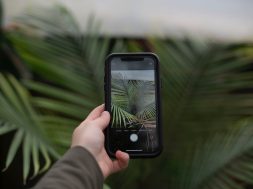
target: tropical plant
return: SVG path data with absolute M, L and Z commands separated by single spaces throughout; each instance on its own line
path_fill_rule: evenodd
M 53 26 L 51 21 L 38 16 L 44 11 L 36 11 L 37 13 L 32 16 L 25 15 L 16 22 L 16 26 L 21 30 L 12 32 L 6 34 L 11 41 L 27 69 L 31 71 L 31 76 L 29 79 L 23 78 L 22 84 L 11 75 L 1 76 L 1 113 L 0 117 L 1 123 L 1 135 L 16 129 L 16 133 L 6 159 L 6 170 L 17 152 L 19 146 L 23 146 L 24 161 L 23 166 L 23 176 L 25 181 L 31 168 L 30 162 L 33 162 L 34 176 L 46 170 L 51 165 L 51 160 L 59 157 L 69 147 L 73 130 L 88 113 L 93 108 L 102 102 L 102 94 L 97 92 L 102 87 L 103 69 L 103 62 L 110 44 L 108 39 L 101 39 L 92 31 L 90 36 L 83 36 L 79 33 L 72 37 L 67 36 L 69 27 L 77 32 L 79 32 L 75 22 L 70 15 L 62 6 L 48 12 L 52 18 L 65 18 L 65 21 L 70 21 L 69 25 L 62 26 L 58 21 Z M 49 29 L 53 29 L 52 35 L 42 37 L 37 31 L 42 31 L 46 34 L 49 34 Z M 122 48 L 119 41 L 114 47 L 119 49 Z M 28 36 L 26 32 L 29 27 L 31 30 Z M 40 161 L 39 154 L 45 159 Z M 33 23 L 35 20 L 40 28 Z M 45 165 L 40 169 L 44 161 Z M 7 110 L 12 108 L 12 112 Z M 20 75 L 24 75 L 21 71 Z
M 150 136 L 156 135 L 156 125 L 155 92 L 154 81 L 139 80 L 129 79 L 125 78 L 123 74 L 119 72 L 112 74 L 111 81 L 111 90 L 112 100 L 111 104 L 112 110 L 112 123 L 111 127 L 118 130 L 121 129 L 123 130 L 127 129 L 132 131 L 130 132 L 137 132 L 139 136 L 143 138 L 143 148 L 149 150 L 153 150 L 154 146 L 154 139 Z M 125 130 L 122 135 L 122 137 L 126 136 Z M 140 132 L 145 130 L 147 132 Z
M 133 128 L 138 129 L 141 127 L 150 127 L 155 126 L 153 123 L 156 115 L 155 110 L 155 103 L 154 82 L 152 81 L 132 80 L 128 80 L 123 78 L 122 74 L 118 74 L 112 77 L 112 87 L 111 91 L 112 97 L 112 127 L 117 128 Z
M 162 105 L 163 109 L 163 123 L 164 143 L 165 145 L 163 154 L 155 160 L 135 161 L 132 166 L 124 173 L 112 181 L 112 186 L 117 187 L 120 182 L 113 183 L 122 176 L 129 179 L 122 188 L 129 188 L 133 187 L 146 188 L 155 188 L 160 185 L 163 188 L 232 188 L 234 182 L 238 184 L 233 187 L 240 186 L 243 187 L 246 183 L 250 183 L 249 179 L 252 175 L 250 169 L 252 162 L 245 160 L 243 154 L 250 153 L 250 142 L 245 149 L 245 143 L 239 143 L 243 140 L 244 135 L 238 134 L 240 129 L 244 130 L 244 125 L 247 128 L 241 121 L 238 125 L 237 121 L 252 116 L 252 94 L 250 93 L 252 85 L 252 75 L 251 71 L 252 57 L 244 53 L 244 49 L 248 50 L 253 47 L 249 45 L 232 45 L 210 44 L 202 42 L 187 41 L 169 41 L 166 43 L 157 41 L 149 41 L 155 52 L 159 55 L 161 62 L 163 89 Z M 237 163 L 236 159 L 243 156 L 244 166 L 238 165 L 238 172 L 232 171 L 228 177 L 223 170 L 229 170 L 229 165 Z M 251 128 L 244 132 L 251 134 Z M 193 180 L 198 178 L 197 183 Z M 196 169 L 198 165 L 202 168 Z M 208 166 L 213 168 L 208 170 Z
M 164 144 L 164 151 L 159 158 L 147 160 L 132 160 L 129 167 L 125 172 L 112 176 L 108 181 L 112 188 L 169 188 L 185 189 L 202 188 L 217 189 L 242 188 L 247 184 L 252 184 L 252 137 L 251 120 L 253 104 L 251 90 L 253 85 L 252 62 L 252 45 L 245 44 L 239 45 L 226 45 L 190 40 L 176 40 L 164 41 L 151 39 L 146 41 L 148 47 L 159 55 L 161 63 L 162 79 L 163 83 L 162 96 Z M 18 81 L 11 75 L 1 75 L 0 109 L 1 135 L 15 129 L 17 131 L 7 156 L 6 165 L 10 164 L 19 145 L 23 144 L 24 168 L 24 180 L 28 175 L 31 160 L 33 162 L 35 175 L 49 166 L 51 158 L 63 153 L 69 146 L 72 130 L 85 116 L 94 107 L 103 102 L 103 62 L 105 57 L 109 52 L 116 51 L 120 52 L 142 50 L 142 44 L 132 41 L 113 40 L 98 37 L 97 27 L 90 23 L 90 30 L 88 35 L 83 35 L 74 19 L 65 8 L 61 7 L 50 11 L 36 11 L 36 14 L 26 15 L 18 20 L 19 31 L 14 31 L 8 34 L 8 38 L 12 43 L 25 65 L 31 72 L 32 78 Z M 47 165 L 41 168 L 38 157 L 42 153 Z
M 30 96 L 25 88 L 19 84 L 19 83 L 13 76 L 9 75 L 5 76 L 1 74 L 0 77 L 0 87 L 1 91 L 0 96 L 0 102 L 1 106 L 0 111 L 1 122 L 0 133 L 1 135 L 9 132 L 15 130 L 17 130 L 12 140 L 12 142 L 8 152 L 8 155 L 6 161 L 5 169 L 7 169 L 13 160 L 21 143 L 23 144 L 23 178 L 25 183 L 28 176 L 30 170 L 31 156 L 34 169 L 33 176 L 48 169 L 51 163 L 51 158 L 50 160 L 49 154 L 57 158 L 59 156 L 53 147 L 49 142 L 46 136 L 44 131 L 47 126 L 46 124 L 42 124 L 41 117 L 37 115 L 36 110 L 31 106 Z M 42 154 L 42 156 L 45 160 L 45 165 L 41 168 L 39 161 L 39 154 Z

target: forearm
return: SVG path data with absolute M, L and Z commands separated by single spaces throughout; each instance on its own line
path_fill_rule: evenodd
M 95 159 L 87 150 L 82 147 L 74 147 L 69 150 L 49 171 L 39 182 L 34 188 L 35 189 L 73 189 L 71 188 L 78 189 L 102 189 L 103 185 L 103 176 L 101 171 Z

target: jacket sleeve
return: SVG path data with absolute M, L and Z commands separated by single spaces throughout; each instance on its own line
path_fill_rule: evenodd
M 83 147 L 78 146 L 72 148 L 68 150 L 64 156 L 57 162 L 55 164 L 38 183 L 33 189 L 103 189 L 103 176 L 101 170 L 92 154 Z

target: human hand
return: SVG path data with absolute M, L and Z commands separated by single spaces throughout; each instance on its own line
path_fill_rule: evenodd
M 88 150 L 94 157 L 98 163 L 98 164 L 102 171 L 104 178 L 108 177 L 111 174 L 119 171 L 124 169 L 128 166 L 129 158 L 128 154 L 119 150 L 115 154 L 117 160 L 111 160 L 106 151 L 104 147 L 104 135 L 103 131 L 108 125 L 110 121 L 110 115 L 108 111 L 104 111 L 104 105 L 100 105 L 94 109 L 80 125 L 74 130 L 72 138 L 72 143 L 71 147 L 77 146 L 81 146 Z

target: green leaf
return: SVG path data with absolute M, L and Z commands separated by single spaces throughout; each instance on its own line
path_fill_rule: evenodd
M 26 111 L 26 115 L 29 115 L 29 117 L 33 118 L 33 117 L 35 113 L 32 108 L 30 104 L 29 103 L 28 95 L 27 91 L 23 89 L 23 88 L 12 75 L 8 75 L 8 80 L 9 78 L 10 83 L 15 89 L 17 93 L 18 98 L 19 96 L 19 101 L 23 104 L 21 104 L 23 112 L 24 110 Z
M 1 82 L 5 84 L 0 86 L 0 91 L 7 88 L 12 89 L 5 93 L 0 93 L 0 122 L 2 123 L 0 129 L 0 133 L 3 134 L 14 130 L 17 130 L 12 140 L 7 156 L 5 164 L 5 170 L 9 167 L 17 153 L 18 150 L 23 142 L 23 179 L 25 184 L 31 170 L 31 157 L 33 158 L 34 174 L 38 174 L 40 169 L 40 165 L 39 151 L 42 150 L 45 158 L 49 158 L 49 155 L 45 155 L 48 153 L 54 157 L 58 157 L 56 152 L 50 144 L 49 139 L 45 136 L 45 132 L 42 121 L 33 107 L 29 93 L 13 76 L 9 75 L 5 77 L 0 73 Z M 10 96 L 17 101 L 18 106 L 13 106 L 12 101 L 8 100 Z M 44 169 L 48 168 L 51 162 L 50 160 L 46 160 L 47 163 Z
M 205 140 L 205 141 L 194 147 L 194 155 L 191 159 L 186 162 L 187 165 L 183 171 L 182 176 L 180 180 L 184 181 L 185 185 L 181 188 L 202 188 L 207 185 L 209 189 L 216 188 L 218 184 L 221 188 L 231 188 L 231 184 L 232 182 L 235 188 L 243 188 L 240 185 L 235 183 L 237 179 L 238 180 L 248 183 L 252 183 L 252 176 L 253 171 L 252 167 L 253 159 L 245 159 L 245 157 L 249 157 L 247 152 L 251 152 L 253 148 L 252 135 L 252 124 L 244 121 L 239 123 L 239 125 L 243 124 L 242 129 L 235 129 L 228 133 L 219 133 Z
M 72 103 L 85 106 L 90 108 L 93 107 L 93 103 L 92 103 L 89 101 L 83 100 L 88 97 L 85 96 L 81 96 L 75 93 L 60 88 L 54 87 L 53 86 L 37 82 L 31 81 L 25 81 L 25 85 L 29 87 L 28 88 L 42 94 L 49 96 L 51 98 L 57 98 L 57 99 Z
M 5 169 L 8 169 L 9 166 L 12 162 L 18 150 L 18 149 L 22 142 L 24 135 L 24 131 L 22 130 L 18 130 L 15 135 L 13 139 L 10 147 L 8 153 L 5 165 Z
M 45 164 L 44 165 L 41 169 L 39 173 L 43 173 L 45 171 L 49 168 L 51 164 L 51 160 L 45 146 L 43 146 L 45 145 L 41 143 L 40 142 L 39 147 L 43 156 L 45 160 Z
M 32 140 L 31 142 L 31 137 L 30 135 L 26 135 L 24 138 L 23 147 L 23 181 L 25 184 L 28 176 L 28 175 L 30 167 L 30 157 L 31 153 L 30 155 Z
M 9 85 L 6 81 L 6 80 L 2 74 L 0 76 L 0 80 L 1 94 L 4 94 L 8 99 L 8 100 L 16 109 L 17 110 L 21 113 L 23 113 L 22 110 L 22 106 L 19 101 L 15 93 L 15 92 L 11 86 L 12 85 Z
M 39 149 L 38 151 L 39 146 L 38 146 L 36 138 L 33 137 L 32 144 L 32 157 L 34 170 L 33 175 L 31 178 L 33 178 L 38 175 L 40 168 L 39 153 Z
M 0 128 L 0 135 L 6 134 L 7 133 L 16 129 L 15 125 L 14 125 L 7 123 L 3 123 L 1 124 L 0 125 L 1 125 Z
M 83 108 L 80 107 L 80 106 L 55 100 L 46 98 L 35 97 L 37 98 L 33 98 L 33 101 L 34 105 L 42 109 L 44 109 L 44 108 L 48 110 L 55 111 L 62 114 L 76 118 L 80 120 L 83 118 Z

